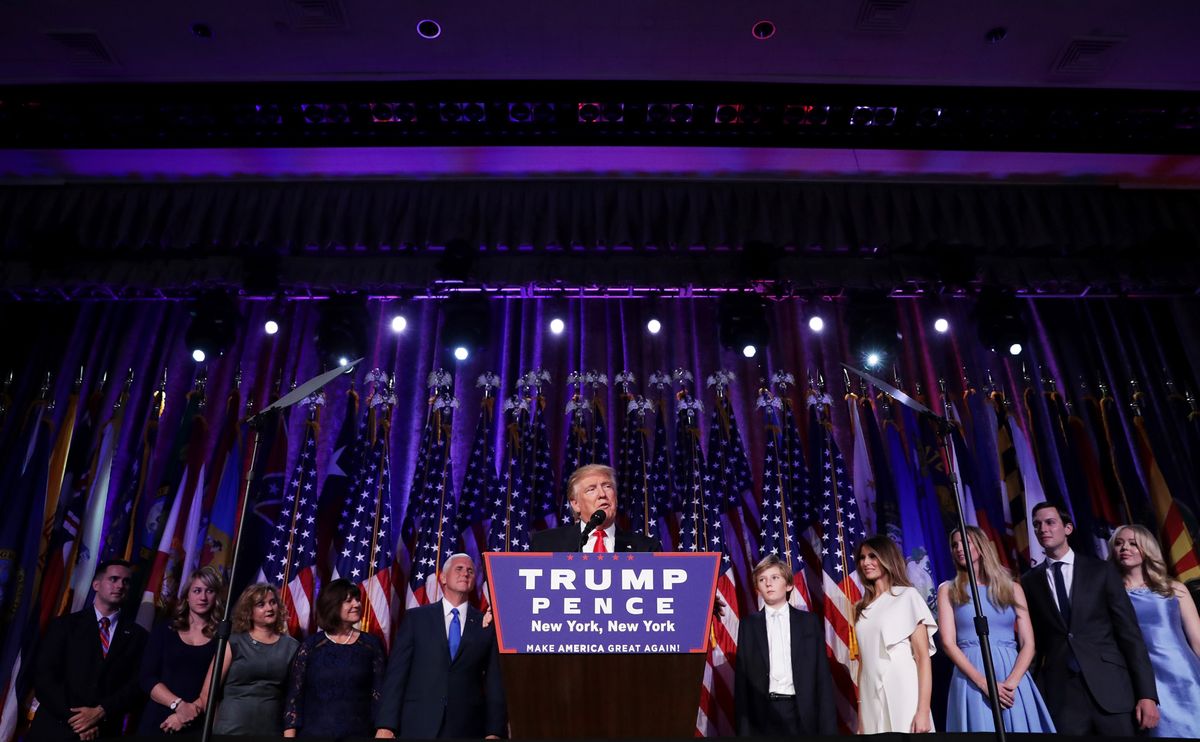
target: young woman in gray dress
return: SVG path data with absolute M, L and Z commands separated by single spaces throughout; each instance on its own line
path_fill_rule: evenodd
M 274 586 L 258 583 L 245 589 L 234 608 L 232 635 L 222 663 L 223 686 L 214 724 L 215 734 L 242 735 L 280 735 L 283 728 L 283 703 L 290 665 L 300 643 L 287 634 L 288 615 Z M 206 699 L 213 672 L 211 666 L 204 684 L 202 697 Z

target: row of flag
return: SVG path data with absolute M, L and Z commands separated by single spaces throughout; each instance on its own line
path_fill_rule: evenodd
M 1200 579 L 1196 545 L 1200 416 L 1193 401 L 1170 390 L 1167 407 L 1176 417 L 1147 424 L 1147 395 L 1136 389 L 1129 408 L 1121 408 L 1105 390 L 1072 402 L 1052 387 L 1025 390 L 1020 400 L 967 383 L 961 395 L 941 394 L 949 435 L 909 408 L 858 389 L 837 401 L 811 380 L 802 395 L 790 373 L 776 372 L 758 393 L 750 425 L 760 426 L 762 445 L 752 466 L 730 396 L 733 374 L 721 370 L 705 378 L 711 409 L 707 416 L 690 372 L 652 373 L 645 397 L 628 371 L 616 376 L 615 460 L 609 448 L 606 376 L 596 371 L 569 375 L 565 441 L 549 440 L 548 372 L 535 368 L 520 377 L 513 395 L 501 397 L 496 374 L 478 376 L 481 400 L 459 488 L 455 484 L 453 432 L 459 405 L 450 373 L 430 373 L 425 418 L 407 493 L 392 492 L 393 379 L 376 369 L 363 380 L 364 404 L 351 386 L 336 436 L 321 437 L 326 394 L 310 396 L 289 414 L 304 415 L 299 442 L 289 443 L 287 413 L 273 413 L 244 431 L 237 385 L 226 399 L 220 430 L 209 431 L 202 385 L 187 395 L 175 430 L 161 429 L 167 403 L 164 383 L 142 404 L 131 404 L 130 379 L 112 411 L 101 410 L 101 394 L 73 391 L 61 416 L 43 397 L 24 410 L 0 468 L 0 507 L 6 516 L 0 533 L 0 683 L 4 689 L 0 740 L 9 740 L 29 701 L 29 656 L 49 619 L 87 604 L 92 571 L 101 558 L 125 558 L 137 565 L 138 621 L 148 624 L 180 595 L 186 575 L 201 565 L 230 569 L 234 534 L 243 529 L 235 594 L 254 577 L 279 585 L 297 636 L 315 630 L 315 597 L 323 580 L 342 576 L 360 586 L 365 599 L 364 628 L 388 643 L 406 608 L 440 599 L 439 566 L 454 552 L 527 551 L 531 533 L 566 518 L 565 480 L 579 464 L 613 464 L 619 475 L 622 526 L 658 537 L 671 550 L 719 552 L 722 616 L 714 622 L 696 725 L 699 736 L 733 734 L 733 674 L 739 618 L 755 604 L 749 572 L 760 557 L 774 553 L 789 562 L 795 574 L 794 604 L 823 615 L 841 725 L 855 730 L 857 650 L 851 608 L 861 596 L 853 550 L 871 532 L 887 533 L 902 546 L 911 580 L 931 601 L 936 583 L 954 575 L 946 536 L 955 523 L 955 472 L 967 521 L 989 532 L 1009 565 L 1019 571 L 1042 558 L 1029 527 L 1032 506 L 1050 500 L 1071 509 L 1078 525 L 1075 547 L 1100 552 L 1113 526 L 1140 521 L 1160 533 L 1173 572 L 1186 582 Z M 114 473 L 122 427 L 140 425 L 120 475 Z M 832 422 L 844 404 L 848 457 L 843 455 Z M 161 444 L 171 448 L 153 482 L 151 464 Z M 393 517 L 393 504 L 406 503 L 400 524 Z M 321 440 L 334 440 L 333 450 L 320 457 Z M 477 600 L 489 601 L 485 583 Z

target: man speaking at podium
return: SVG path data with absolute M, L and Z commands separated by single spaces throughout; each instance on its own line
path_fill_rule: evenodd
M 530 550 L 534 552 L 585 552 L 592 553 L 657 552 L 662 550 L 659 540 L 648 536 L 617 529 L 615 525 L 618 503 L 615 472 L 611 467 L 598 464 L 590 464 L 579 467 L 571 475 L 567 482 L 568 500 L 577 521 L 533 534 Z

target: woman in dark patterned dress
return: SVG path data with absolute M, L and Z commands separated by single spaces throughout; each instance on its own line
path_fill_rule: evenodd
M 326 737 L 331 738 L 351 736 L 368 737 L 374 734 L 373 721 L 384 679 L 385 654 L 382 642 L 376 637 L 361 631 L 356 626 L 362 618 L 362 604 L 358 587 L 344 579 L 336 579 L 324 586 L 317 600 L 317 620 L 322 630 L 304 641 L 293 660 L 289 677 L 289 688 L 284 709 L 284 736 Z

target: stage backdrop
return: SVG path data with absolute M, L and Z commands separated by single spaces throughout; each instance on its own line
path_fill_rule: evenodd
M 601 461 L 619 469 L 624 522 L 678 548 L 723 554 L 721 592 L 731 607 L 716 629 L 697 727 L 706 734 L 728 732 L 737 617 L 754 608 L 748 570 L 765 552 L 785 555 L 797 568 L 795 600 L 826 616 L 844 721 L 853 725 L 853 691 L 845 617 L 855 596 L 853 548 L 865 535 L 885 531 L 902 543 L 914 582 L 927 592 L 954 573 L 946 542 L 954 515 L 946 469 L 930 430 L 916 416 L 856 383 L 847 388 L 839 363 L 862 365 L 848 328 L 854 303 L 768 302 L 769 345 L 751 360 L 718 344 L 715 299 L 546 301 L 492 299 L 485 318 L 487 344 L 462 363 L 447 358 L 440 334 L 439 300 L 370 301 L 363 364 L 327 387 L 323 399 L 267 419 L 261 427 L 240 584 L 257 576 L 284 585 L 296 633 L 311 631 L 313 593 L 333 573 L 362 583 L 370 602 L 368 629 L 389 637 L 406 606 L 438 598 L 436 567 L 453 550 L 526 549 L 530 530 L 555 524 L 564 512 L 563 479 L 578 462 Z M 255 434 L 237 421 L 324 369 L 314 340 L 321 300 L 287 302 L 278 335 L 264 334 L 267 302 L 243 302 L 236 342 L 224 355 L 197 365 L 183 341 L 190 319 L 185 302 L 145 301 L 8 304 L 3 315 L 16 340 L 0 354 L 4 385 L 0 423 L 0 645 L 0 675 L 8 724 L 27 686 L 26 656 L 49 617 L 85 604 L 92 566 L 105 555 L 127 556 L 137 562 L 142 621 L 169 604 L 187 570 L 209 562 L 227 568 L 242 480 Z M 903 340 L 877 373 L 961 422 L 954 446 L 967 497 L 968 519 L 993 533 L 1010 565 L 1019 570 L 1040 556 L 1028 532 L 1027 512 L 1040 499 L 1062 502 L 1076 514 L 1076 548 L 1099 551 L 1112 526 L 1133 519 L 1159 532 L 1177 575 L 1200 578 L 1193 542 L 1200 494 L 1200 424 L 1191 397 L 1198 388 L 1196 300 L 1035 300 L 1023 302 L 1031 326 L 1023 354 L 1014 357 L 981 347 L 964 299 L 901 299 L 892 303 Z M 819 335 L 806 326 L 815 308 L 827 322 Z M 408 319 L 406 331 L 393 334 L 389 321 L 401 311 Z M 563 335 L 546 330 L 552 313 L 566 319 Z M 935 315 L 949 318 L 950 333 L 930 329 Z M 645 330 L 652 314 L 664 323 L 657 336 Z

